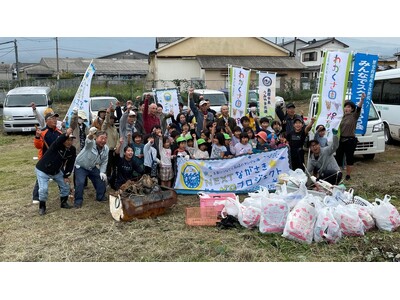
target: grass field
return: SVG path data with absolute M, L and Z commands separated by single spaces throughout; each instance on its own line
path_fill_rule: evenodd
M 34 169 L 37 152 L 32 143 L 33 135 L 0 135 L 0 178 L 1 186 L 0 197 L 1 201 L 0 222 L 0 261 L 7 262 L 341 262 L 392 261 L 400 256 L 400 232 L 383 232 L 375 229 L 366 233 L 365 237 L 345 237 L 333 245 L 323 243 L 307 245 L 285 239 L 279 234 L 261 234 L 257 229 L 251 230 L 245 228 L 222 230 L 215 227 L 190 227 L 185 225 L 184 209 L 188 206 L 198 206 L 198 198 L 194 196 L 179 196 L 177 205 L 165 214 L 153 219 L 144 219 L 123 223 L 114 221 L 110 213 L 108 203 L 98 203 L 94 201 L 94 189 L 90 182 L 85 192 L 83 209 L 60 209 L 57 186 L 53 181 L 50 185 L 50 190 L 47 215 L 39 217 L 37 205 L 32 205 L 31 196 L 35 178 Z M 354 178 L 346 187 L 354 187 L 355 193 L 372 201 L 377 197 L 382 199 L 386 193 L 392 195 L 392 203 L 400 209 L 400 193 L 398 167 L 400 160 L 400 145 L 389 145 L 383 154 L 377 155 L 374 160 L 358 159 L 355 165 Z

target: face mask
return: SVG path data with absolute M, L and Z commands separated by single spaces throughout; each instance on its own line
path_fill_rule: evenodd
M 256 112 L 257 108 L 255 107 L 251 107 L 250 110 L 252 112 Z

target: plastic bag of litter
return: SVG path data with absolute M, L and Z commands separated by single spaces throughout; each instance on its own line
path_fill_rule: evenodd
M 297 203 L 305 197 L 308 195 L 306 184 L 302 183 L 299 188 L 295 191 L 291 193 L 287 193 L 286 185 L 284 183 L 281 187 L 281 192 L 277 195 L 282 199 L 288 204 L 289 208 L 290 209 L 294 208 Z
M 282 233 L 284 229 L 289 211 L 289 207 L 285 200 L 276 197 L 271 195 L 271 197 L 263 200 L 261 208 L 261 216 L 259 226 L 259 231 L 262 233 Z
M 314 198 L 312 195 L 307 195 L 306 197 L 299 201 L 293 209 L 288 215 L 284 230 L 282 236 L 287 238 L 291 240 L 297 241 L 303 243 L 311 244 L 313 239 L 314 227 L 316 221 L 317 213 L 317 207 L 321 204 L 318 204 L 319 200 Z
M 221 216 L 226 219 L 227 215 L 230 215 L 237 218 L 238 216 L 240 204 L 239 198 L 237 195 L 236 198 L 233 198 L 229 197 L 225 200 L 220 200 L 214 201 L 214 206 L 220 205 L 224 205 L 224 207 L 221 212 Z
M 314 238 L 315 242 L 320 242 L 325 241 L 329 243 L 335 243 L 342 237 L 342 233 L 339 225 L 334 216 L 333 211 L 336 209 L 333 207 L 322 207 L 318 212 L 318 213 L 314 229 Z
M 375 219 L 376 225 L 380 230 L 389 231 L 395 231 L 400 225 L 400 216 L 398 210 L 390 203 L 391 197 L 390 195 L 385 195 L 383 200 L 376 198 L 372 208 L 372 217 Z
M 238 216 L 238 220 L 241 225 L 246 228 L 253 228 L 258 226 L 259 224 L 260 219 L 261 211 L 260 209 L 252 206 L 245 206 L 240 204 L 239 209 Z
M 265 187 L 260 186 L 259 190 L 255 192 L 250 192 L 248 193 L 249 197 L 245 198 L 242 203 L 242 205 L 246 206 L 250 206 L 255 207 L 261 209 L 261 205 L 262 201 L 263 201 L 269 197 L 269 192 L 267 188 Z
M 347 205 L 354 208 L 358 211 L 358 214 L 365 227 L 365 231 L 367 231 L 375 227 L 375 221 L 372 216 L 372 212 L 373 204 L 368 201 L 364 199 L 359 196 L 354 196 L 353 201 L 354 203 Z
M 349 236 L 364 236 L 365 228 L 363 223 L 358 214 L 358 210 L 348 205 L 338 205 L 334 211 L 334 216 L 336 220 L 339 224 L 343 234 Z

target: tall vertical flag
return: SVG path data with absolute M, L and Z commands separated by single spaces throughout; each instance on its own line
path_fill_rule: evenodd
M 321 77 L 319 83 L 319 101 L 317 119 L 315 124 L 316 126 L 321 124 L 325 126 L 327 132 L 326 136 L 328 141 L 332 141 L 332 129 L 338 129 L 343 115 L 343 102 L 344 104 L 347 89 L 349 72 L 351 64 L 351 54 L 343 52 L 333 52 L 329 51 L 325 53 L 324 61 L 322 67 Z
M 251 70 L 247 70 L 240 68 L 229 66 L 229 70 L 230 78 L 229 76 L 230 96 L 230 116 L 236 120 L 238 126 L 241 126 L 240 119 L 245 115 L 247 111 L 248 93 L 250 82 L 250 74 Z
M 260 117 L 270 116 L 273 120 L 275 117 L 275 105 L 276 99 L 275 101 L 276 87 L 276 74 L 274 74 L 259 72 L 259 107 Z
M 356 104 L 360 101 L 362 93 L 366 94 L 360 117 L 357 122 L 356 129 L 356 134 L 365 134 L 367 127 L 367 125 L 371 101 L 375 75 L 378 62 L 378 56 L 360 53 L 356 53 L 354 57 L 354 68 L 353 66 L 354 73 L 352 81 L 352 94 L 351 101 Z
M 91 81 L 96 69 L 92 59 L 85 73 L 78 89 L 64 119 L 65 124 L 66 128 L 69 128 L 71 119 L 72 118 L 73 110 L 76 106 L 80 110 L 84 111 L 90 120 L 91 117 L 89 113 L 90 97 L 90 93 Z M 91 120 L 84 123 L 89 126 Z

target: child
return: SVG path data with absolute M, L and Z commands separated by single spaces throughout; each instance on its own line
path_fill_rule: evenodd
M 168 137 L 162 137 L 159 139 L 160 159 L 160 164 L 159 177 L 162 185 L 167 187 L 171 187 L 171 181 L 174 177 L 174 174 L 172 166 L 172 158 L 170 146 L 170 141 Z
M 195 150 L 194 145 L 194 141 L 191 135 L 190 134 L 189 132 L 185 137 L 186 138 L 186 142 L 187 144 L 186 149 L 189 154 L 190 158 L 193 158 L 193 155 Z
M 257 143 L 255 148 L 253 151 L 254 153 L 258 153 L 263 151 L 267 151 L 270 150 L 270 147 L 267 141 L 267 133 L 263 131 L 261 131 L 255 135 L 257 140 Z
M 250 124 L 250 120 L 248 116 L 243 116 L 240 120 L 240 122 L 243 128 L 248 128 L 248 126 L 251 130 Z
M 174 151 L 173 155 L 177 157 L 182 157 L 186 159 L 187 160 L 190 158 L 189 153 L 186 149 L 187 145 L 186 139 L 183 137 L 181 136 L 177 138 L 176 141 L 178 148 Z
M 243 132 L 245 132 L 248 134 L 249 140 L 249 144 L 253 147 L 251 148 L 256 148 L 257 142 L 256 138 L 254 134 L 254 131 L 250 128 L 252 127 L 244 127 Z
M 242 129 L 238 126 L 235 126 L 233 131 L 232 142 L 233 146 L 234 146 L 238 143 L 240 143 L 240 134 L 242 133 Z
M 220 132 L 219 132 L 215 134 L 212 139 L 213 142 L 212 147 L 210 159 L 217 158 L 224 158 L 227 149 L 225 145 L 225 141 L 224 134 Z
M 234 157 L 235 151 L 235 149 L 233 145 L 231 140 L 231 136 L 229 134 L 225 133 L 224 135 L 225 141 L 225 146 L 227 150 L 225 153 L 224 158 L 230 158 Z
M 142 136 L 139 132 L 135 132 L 132 137 L 134 142 L 130 144 L 133 150 L 133 158 L 132 158 L 139 167 L 139 172 L 134 171 L 135 178 L 143 174 L 144 170 L 144 145 L 142 142 Z
M 198 141 L 196 138 L 196 134 L 193 134 L 194 148 L 193 158 L 198 159 L 208 159 L 209 157 L 209 153 L 207 147 L 206 141 L 205 140 L 201 138 Z
M 321 148 L 328 146 L 328 141 L 326 137 L 325 138 L 326 130 L 324 126 L 320 124 L 316 128 L 316 132 L 313 139 L 318 141 Z
M 265 131 L 268 134 L 272 132 L 273 130 L 270 126 L 270 120 L 266 117 L 262 117 L 259 122 L 259 124 L 256 124 L 257 128 L 257 132 L 261 131 Z
M 234 146 L 235 150 L 235 156 L 237 156 L 245 154 L 252 154 L 252 146 L 248 143 L 249 139 L 249 137 L 247 133 L 246 132 L 242 132 L 240 135 L 240 142 L 238 143 Z
M 148 174 L 152 177 L 157 178 L 158 172 L 158 168 L 157 168 L 160 161 L 157 157 L 157 150 L 153 147 L 154 141 L 154 136 L 152 135 L 148 135 L 146 139 L 146 143 L 144 147 L 144 161 L 145 173 Z
M 305 128 L 303 121 L 301 117 L 295 117 L 293 123 L 294 130 L 287 134 L 286 138 L 289 144 L 290 150 L 291 169 L 294 170 L 298 169 L 305 170 L 304 165 L 304 153 L 303 146 L 305 142 L 306 137 L 314 122 L 316 118 L 312 118 L 310 123 Z

